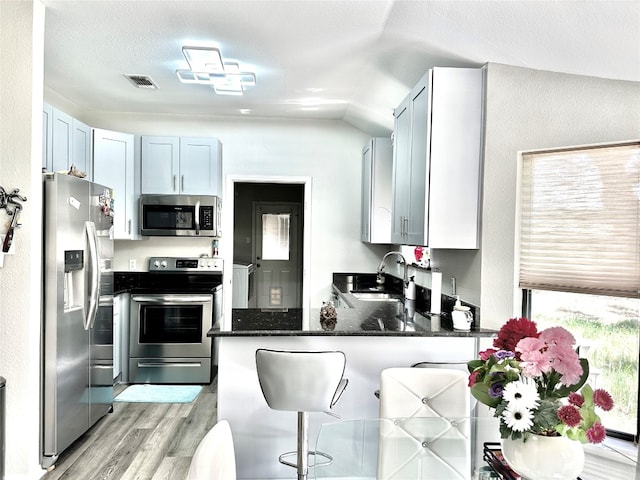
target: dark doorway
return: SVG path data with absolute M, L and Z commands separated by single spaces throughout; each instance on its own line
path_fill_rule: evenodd
M 250 299 L 247 303 L 247 308 L 301 308 L 302 306 L 304 198 L 304 184 L 234 182 L 234 228 L 233 232 L 234 294 L 245 290 L 245 286 L 236 283 L 236 266 L 252 264 L 255 268 L 246 287 Z M 245 308 L 237 300 L 237 295 L 234 295 L 233 308 Z

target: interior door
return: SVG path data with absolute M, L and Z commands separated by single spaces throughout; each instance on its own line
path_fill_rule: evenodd
M 253 209 L 254 235 L 254 242 L 255 284 L 257 308 L 301 308 L 301 237 L 299 215 L 299 205 L 291 203 L 266 203 L 256 202 Z

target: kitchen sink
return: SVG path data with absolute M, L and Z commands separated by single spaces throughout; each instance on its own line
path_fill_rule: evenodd
M 379 292 L 353 292 L 352 295 L 359 300 L 366 301 L 378 301 L 397 302 L 401 301 L 398 294 Z
M 416 326 L 412 323 L 405 323 L 402 317 L 396 316 L 397 317 L 385 318 L 371 318 L 366 320 L 361 323 L 362 330 L 369 331 L 416 331 Z

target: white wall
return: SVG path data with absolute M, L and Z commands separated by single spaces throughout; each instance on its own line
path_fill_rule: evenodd
M 521 68 L 498 64 L 489 64 L 486 109 L 486 131 L 484 169 L 483 231 L 481 242 L 481 305 L 482 325 L 489 328 L 498 327 L 509 318 L 520 315 L 520 298 L 517 292 L 517 278 L 514 273 L 514 259 L 517 169 L 517 151 L 634 139 L 640 138 L 640 82 L 617 81 Z
M 15 254 L 4 256 L 4 265 L 0 270 L 0 375 L 7 379 L 6 432 L 6 480 L 39 478 L 42 474 L 39 464 L 39 360 L 41 272 L 41 217 L 42 99 L 44 45 L 44 5 L 37 1 L 0 2 L 0 56 L 2 63 L 0 74 L 0 185 L 10 191 L 17 187 L 27 197 L 20 220 L 23 225 L 15 232 Z M 6 211 L 0 210 L 0 233 L 5 234 Z
M 310 259 L 307 285 L 311 307 L 316 307 L 329 297 L 332 273 L 336 271 L 374 271 L 381 256 L 389 248 L 366 246 L 359 241 L 360 221 L 361 152 L 369 136 L 341 121 L 315 121 L 267 119 L 217 119 L 213 117 L 193 117 L 173 115 L 157 116 L 134 114 L 107 114 L 84 112 L 80 118 L 91 126 L 145 135 L 207 136 L 220 138 L 223 146 L 223 176 L 304 177 L 311 178 L 311 199 L 305 226 L 311 234 Z M 138 271 L 146 269 L 148 256 L 157 255 L 178 255 L 210 253 L 210 240 L 202 239 L 153 238 L 137 242 L 123 241 L 116 243 L 115 269 L 128 270 L 128 258 L 136 258 Z M 221 254 L 229 265 L 232 261 L 231 231 L 223 232 Z M 225 193 L 224 205 L 228 205 L 232 193 Z M 224 215 L 232 215 L 232 211 L 224 206 Z

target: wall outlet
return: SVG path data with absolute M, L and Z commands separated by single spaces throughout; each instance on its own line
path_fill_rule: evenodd
M 136 260 L 134 259 L 130 259 L 129 262 L 129 270 L 131 270 L 132 271 L 136 269 Z

